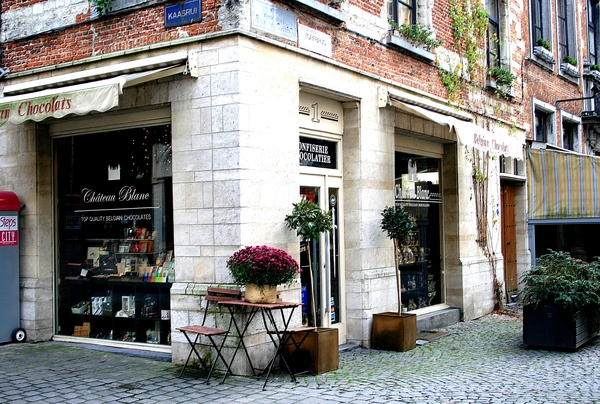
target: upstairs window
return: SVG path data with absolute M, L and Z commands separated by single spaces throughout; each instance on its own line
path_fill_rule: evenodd
M 500 15 L 499 0 L 486 0 L 486 9 L 489 22 L 488 24 L 487 39 L 488 43 L 487 52 L 487 62 L 488 68 L 501 67 L 500 58 L 500 43 L 501 39 L 500 30 Z
M 552 144 L 556 144 L 556 139 L 554 125 L 555 111 L 551 105 L 538 101 L 534 100 L 534 127 L 533 140 L 539 142 Z
M 393 12 L 393 18 L 398 25 L 406 24 L 411 25 L 417 23 L 416 12 L 416 0 L 397 0 L 392 3 L 393 5 L 392 14 Z
M 538 41 L 543 40 L 552 45 L 552 24 L 549 0 L 530 0 L 530 16 L 531 38 L 531 46 L 535 47 L 539 45 Z
M 562 124 L 562 133 L 563 137 L 562 142 L 562 148 L 574 151 L 579 152 L 579 125 L 577 122 L 569 121 L 565 119 Z
M 540 39 L 544 39 L 550 42 L 545 36 L 543 12 L 545 0 L 532 0 L 531 5 L 531 11 L 532 37 L 532 41 L 535 46 Z
M 588 59 L 591 65 L 599 64 L 600 62 L 598 58 L 598 49 L 600 46 L 597 39 L 598 37 L 598 16 L 600 4 L 597 0 L 588 0 L 587 14 L 588 34 Z
M 572 0 L 557 0 L 557 32 L 558 54 L 559 61 L 563 63 L 563 59 L 567 56 L 577 60 L 577 47 L 575 41 L 574 18 L 574 6 Z

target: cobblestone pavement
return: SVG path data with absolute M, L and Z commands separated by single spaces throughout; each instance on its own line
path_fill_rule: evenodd
M 446 334 L 408 352 L 400 353 L 370 350 L 359 348 L 340 353 L 340 369 L 316 376 L 299 376 L 297 383 L 291 382 L 289 376 L 281 374 L 270 380 L 264 392 L 261 379 L 249 377 L 228 377 L 224 385 L 214 379 L 209 386 L 203 383 L 202 373 L 193 370 L 180 380 L 177 376 L 181 367 L 165 361 L 52 342 L 33 344 L 8 344 L 0 346 L 0 403 L 253 403 L 387 403 L 391 402 L 410 403 L 600 403 L 600 340 L 595 339 L 575 352 L 567 352 L 525 349 L 522 343 L 522 323 L 520 317 L 492 314 L 478 320 L 457 324 L 443 330 Z

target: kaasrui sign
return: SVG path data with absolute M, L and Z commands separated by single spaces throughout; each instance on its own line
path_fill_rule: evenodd
M 55 89 L 42 91 L 37 93 L 6 97 L 0 98 L 0 125 L 8 122 L 19 124 L 28 120 L 41 121 L 49 117 L 60 118 L 70 114 L 82 115 L 94 111 L 104 112 L 118 105 L 121 83 L 116 82 L 107 85 L 89 88 L 83 88 L 70 91 L 66 88 L 62 92 Z

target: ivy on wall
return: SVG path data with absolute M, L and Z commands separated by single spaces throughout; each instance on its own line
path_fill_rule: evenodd
M 473 188 L 475 203 L 475 213 L 477 229 L 477 237 L 476 241 L 478 245 L 482 250 L 489 263 L 492 272 L 495 303 L 495 310 L 501 309 L 503 305 L 503 290 L 502 285 L 498 279 L 496 260 L 496 254 L 494 249 L 488 213 L 488 207 L 490 202 L 489 187 L 489 178 L 490 162 L 495 159 L 488 152 L 484 152 L 474 147 L 470 150 L 465 146 L 466 159 L 472 164 L 472 174 Z M 498 205 L 496 205 L 496 210 L 492 212 L 492 227 L 497 224 L 497 215 L 499 214 Z
M 459 102 L 458 96 L 462 87 L 467 80 L 470 81 L 474 80 L 482 69 L 482 63 L 484 59 L 484 47 L 488 24 L 488 17 L 484 6 L 482 2 L 478 0 L 450 0 L 450 8 L 449 13 L 454 41 L 453 48 L 464 62 L 464 70 L 463 65 L 460 61 L 446 70 L 441 68 L 438 70 L 442 83 L 448 89 L 448 98 L 450 101 Z M 463 71 L 466 75 L 465 80 L 462 79 Z
M 114 0 L 88 0 L 91 5 L 95 8 L 96 12 L 100 15 L 105 15 L 112 11 L 112 8 Z

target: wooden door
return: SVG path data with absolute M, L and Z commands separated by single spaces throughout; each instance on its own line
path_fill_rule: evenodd
M 502 252 L 504 259 L 504 273 L 506 293 L 510 296 L 511 292 L 518 290 L 517 263 L 516 227 L 515 204 L 515 184 L 504 182 L 502 184 L 501 200 L 502 236 Z

